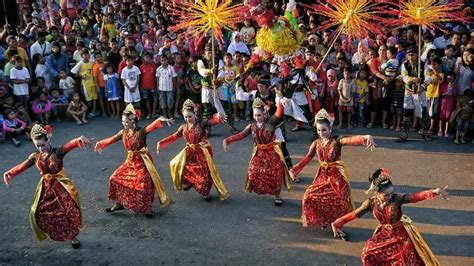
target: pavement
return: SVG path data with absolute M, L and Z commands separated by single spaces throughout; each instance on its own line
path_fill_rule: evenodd
M 110 214 L 103 210 L 111 205 L 107 198 L 109 176 L 127 157 L 121 142 L 110 146 L 100 155 L 89 149 L 72 151 L 65 157 L 65 168 L 80 192 L 85 228 L 79 236 L 83 247 L 74 251 L 69 244 L 51 241 L 37 242 L 30 228 L 28 216 L 35 188 L 39 179 L 38 170 L 32 167 L 14 179 L 12 189 L 0 185 L 0 264 L 135 265 L 181 265 L 185 264 L 208 265 L 361 265 L 360 254 L 365 242 L 371 235 L 377 223 L 370 213 L 346 225 L 345 229 L 350 237 L 349 243 L 334 239 L 330 229 L 304 229 L 300 223 L 302 195 L 313 179 L 317 169 L 317 161 L 312 161 L 302 172 L 302 182 L 295 185 L 291 192 L 282 192 L 285 201 L 282 207 L 275 207 L 272 197 L 246 193 L 243 189 L 252 148 L 252 137 L 230 145 L 230 152 L 224 153 L 221 140 L 231 134 L 226 125 L 214 127 L 210 140 L 213 147 L 217 169 L 231 194 L 230 198 L 223 202 L 219 201 L 215 189 L 211 191 L 214 201 L 207 203 L 193 190 L 186 192 L 173 192 L 169 170 L 169 161 L 184 147 L 184 141 L 180 140 L 157 155 L 153 153 L 155 163 L 173 203 L 161 210 L 155 199 L 153 220 L 127 211 Z M 343 157 L 349 173 L 355 203 L 357 207 L 368 197 L 364 192 L 369 186 L 367 178 L 372 171 L 381 167 L 391 168 L 396 192 L 407 193 L 448 185 L 451 195 L 450 201 L 440 198 L 403 206 L 403 210 L 420 229 L 425 239 L 442 265 L 474 265 L 474 144 L 455 145 L 451 140 L 436 137 L 430 142 L 425 142 L 413 133 L 414 139 L 401 144 L 395 142 L 397 135 L 393 131 L 376 127 L 371 129 L 335 130 L 338 135 L 373 134 L 378 147 L 372 152 L 362 147 L 343 147 Z M 61 122 L 54 127 L 53 145 L 60 145 L 69 139 L 82 135 L 98 140 L 116 133 L 122 126 L 118 120 L 95 118 L 88 125 L 78 126 L 71 122 Z M 0 144 L 0 173 L 25 160 L 34 149 L 31 142 L 23 141 L 18 149 L 10 143 Z M 311 139 L 311 131 L 307 129 L 289 134 L 288 148 L 295 163 L 307 152 Z M 148 136 L 149 149 L 154 151 L 159 140 L 175 131 L 183 120 L 178 120 L 174 126 L 159 129 Z M 247 122 L 239 122 L 236 127 L 243 128 Z M 140 121 L 141 126 L 151 121 Z M 286 126 L 292 128 L 293 122 Z

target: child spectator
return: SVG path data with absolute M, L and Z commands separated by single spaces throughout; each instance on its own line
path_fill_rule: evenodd
M 51 112 L 53 117 L 55 117 L 57 122 L 61 121 L 61 117 L 64 117 L 66 113 L 68 105 L 69 105 L 68 97 L 64 95 L 61 95 L 59 90 L 58 88 L 54 88 L 50 91 L 51 97 L 50 95 L 49 99 L 52 104 L 52 108 Z
M 105 67 L 106 74 L 104 76 L 106 87 L 105 91 L 107 99 L 110 104 L 111 108 L 111 119 L 119 119 L 120 117 L 120 89 L 119 75 L 115 70 L 112 64 L 107 64 Z
M 46 96 L 48 96 L 49 92 L 48 88 L 46 86 L 44 78 L 40 77 L 37 77 L 35 86 L 32 86 L 30 90 L 30 99 L 34 99 L 40 92 L 45 93 Z
M 255 69 L 250 69 L 250 74 L 245 77 L 244 82 L 244 87 L 246 92 L 250 92 L 255 91 L 258 89 L 258 81 L 259 79 L 257 73 Z M 250 121 L 252 116 L 252 110 L 251 106 L 253 101 L 249 99 L 249 100 L 245 102 L 245 119 L 246 121 Z
M 67 114 L 75 119 L 77 123 L 77 125 L 87 124 L 89 122 L 84 118 L 86 118 L 86 114 L 88 109 L 87 107 L 82 101 L 79 94 L 76 92 L 75 94 L 74 92 L 72 99 L 69 104 L 67 110 Z
M 339 99 L 339 129 L 342 129 L 343 123 L 344 113 L 348 114 L 347 115 L 347 120 L 348 128 L 352 130 L 351 119 L 354 103 L 354 94 L 356 91 L 356 86 L 354 82 L 351 78 L 351 68 L 347 67 L 343 69 L 344 79 L 340 80 L 338 85 Z
M 105 82 L 103 76 L 104 61 L 103 58 L 102 54 L 100 52 L 96 51 L 94 54 L 94 60 L 95 58 L 94 64 L 92 68 L 92 74 L 96 88 L 98 99 L 102 114 L 103 117 L 107 117 L 107 112 L 105 100 Z
M 185 65 L 183 61 L 183 57 L 180 53 L 176 53 L 173 55 L 174 59 L 174 63 L 173 68 L 176 74 L 176 83 L 175 85 L 176 91 L 175 95 L 174 114 L 175 117 L 182 117 L 179 113 L 181 105 L 182 97 L 184 93 L 185 87 Z
M 49 123 L 49 119 L 51 115 L 52 103 L 48 99 L 45 93 L 43 92 L 39 92 L 37 99 L 35 99 L 32 103 L 32 110 L 36 117 L 40 122 L 41 123 Z
M 444 136 L 449 138 L 449 122 L 451 114 L 454 108 L 455 99 L 457 95 L 458 91 L 457 84 L 453 81 L 455 80 L 454 76 L 454 72 L 446 72 L 446 77 L 445 81 L 441 84 L 439 93 L 441 100 L 441 106 L 440 115 L 438 136 L 443 136 L 443 126 L 444 128 Z
M 20 119 L 22 121 L 26 123 L 28 131 L 29 130 L 31 130 L 33 123 L 24 105 L 20 104 L 22 103 L 18 103 L 15 105 L 16 113 L 16 117 Z
M 391 129 L 395 129 L 396 131 L 400 131 L 401 119 L 402 119 L 403 111 L 404 89 L 404 84 L 402 79 L 399 75 L 395 80 L 395 84 L 394 88 L 392 92 L 391 101 L 391 110 L 393 117 L 393 123 L 391 127 Z
M 126 67 L 122 70 L 121 74 L 121 78 L 125 89 L 124 98 L 125 103 L 130 103 L 135 104 L 140 102 L 140 92 L 138 87 L 140 83 L 140 77 L 141 73 L 138 67 L 134 65 L 134 58 L 130 56 L 125 56 L 124 58 L 126 62 Z
M 75 81 L 72 77 L 68 76 L 65 70 L 60 70 L 59 76 L 60 75 L 59 87 L 62 92 L 62 94 L 66 96 L 70 99 L 72 99 L 72 96 L 74 92 L 75 85 Z
M 363 127 L 365 124 L 365 109 L 368 98 L 367 96 L 369 91 L 368 82 L 368 71 L 366 68 L 362 68 L 358 71 L 357 76 L 355 82 L 356 87 L 355 96 L 354 94 L 355 100 L 355 106 L 358 113 L 358 127 Z
M 445 47 L 444 51 L 444 55 L 446 55 L 441 58 L 442 60 L 442 66 L 443 72 L 453 72 L 455 67 L 456 61 L 457 60 L 453 57 L 454 53 L 454 49 L 455 49 L 454 45 L 450 44 L 449 44 Z
M 15 65 L 15 67 L 11 69 L 10 78 L 13 84 L 13 93 L 17 98 L 17 102 L 19 102 L 26 106 L 28 104 L 29 96 L 29 83 L 31 80 L 29 72 L 27 68 L 23 66 L 22 60 L 20 56 L 16 54 L 13 58 Z
M 92 74 L 93 62 L 90 61 L 90 56 L 88 51 L 84 50 L 81 55 L 82 55 L 82 61 L 78 62 L 71 70 L 71 73 L 78 75 L 81 79 L 85 98 L 89 105 L 92 106 L 92 112 L 87 116 L 91 117 L 95 117 L 97 115 L 96 111 L 97 105 L 97 91 Z
M 427 84 L 427 88 L 426 95 L 428 99 L 428 114 L 430 118 L 430 125 L 428 133 L 429 135 L 433 134 L 433 130 L 435 125 L 435 121 L 438 117 L 439 111 L 439 93 L 440 85 L 443 83 L 444 75 L 442 72 L 442 62 L 440 58 L 435 58 L 431 61 L 432 69 L 428 71 L 429 75 L 425 75 L 426 79 L 425 80 L 425 84 Z
M 325 88 L 325 92 L 326 100 L 325 104 L 327 112 L 333 117 L 335 117 L 336 112 L 339 99 L 338 92 L 337 87 L 338 89 L 339 80 L 337 79 L 337 75 L 335 70 L 330 68 L 327 72 L 327 79 Z
M 174 67 L 169 66 L 168 62 L 168 58 L 162 55 L 161 60 L 161 66 L 157 68 L 156 73 L 156 83 L 158 86 L 158 91 L 160 98 L 160 107 L 162 110 L 164 117 L 168 118 L 172 118 L 173 104 L 173 92 L 175 88 L 176 80 L 177 75 L 173 68 Z
M 45 57 L 40 54 L 35 54 L 33 57 L 33 61 L 36 62 L 35 72 L 36 78 L 41 77 L 44 79 L 46 87 L 50 88 L 52 85 L 52 78 L 49 69 L 45 64 Z
M 11 139 L 14 144 L 14 145 L 18 147 L 21 144 L 19 140 L 16 139 L 20 136 L 27 134 L 27 129 L 26 131 L 27 126 L 26 123 L 22 121 L 16 117 L 16 112 L 12 109 L 7 109 L 5 112 L 5 117 L 3 121 L 3 129 L 5 133 L 7 139 Z
M 141 73 L 140 86 L 140 91 L 142 102 L 146 106 L 147 110 L 147 114 L 146 119 L 157 116 L 158 99 L 158 95 L 155 82 L 155 75 L 157 67 L 155 63 L 152 61 L 151 54 L 147 52 L 143 57 L 143 63 L 139 68 Z
M 473 107 L 473 99 L 472 101 L 473 91 L 470 89 L 468 89 L 463 92 L 463 95 L 459 99 L 457 105 L 456 115 L 457 119 L 457 123 L 455 141 L 453 141 L 457 144 L 462 143 L 466 143 L 464 138 L 469 128 L 471 117 L 472 119 Z

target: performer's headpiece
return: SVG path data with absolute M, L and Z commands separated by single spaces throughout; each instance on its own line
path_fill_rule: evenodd
M 190 99 L 187 99 L 183 104 L 183 111 L 185 110 L 190 111 L 194 113 L 195 111 L 195 106 L 194 102 Z
M 387 168 L 380 168 L 375 171 L 369 176 L 369 180 L 371 183 L 370 187 L 366 192 L 366 194 L 373 193 L 371 192 L 381 191 L 388 187 L 392 185 L 391 180 L 391 171 Z
M 257 98 L 253 101 L 252 108 L 264 108 L 265 104 L 260 98 Z
M 327 120 L 328 121 L 331 126 L 332 124 L 334 119 L 331 117 L 329 115 L 325 109 L 323 108 L 319 110 L 315 117 L 315 123 Z
M 33 140 L 34 139 L 38 139 L 44 136 L 48 139 L 50 139 L 52 136 L 52 131 L 53 129 L 51 125 L 49 125 L 35 124 L 32 128 L 30 134 Z
M 136 120 L 140 119 L 141 115 L 141 111 L 139 109 L 135 109 L 133 105 L 130 102 L 126 107 L 123 113 L 123 115 L 127 116 L 130 120 Z

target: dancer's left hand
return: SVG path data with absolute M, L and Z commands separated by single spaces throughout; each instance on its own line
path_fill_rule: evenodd
M 448 186 L 445 186 L 443 189 L 437 188 L 433 190 L 433 192 L 434 194 L 442 196 L 444 199 L 449 200 L 449 192 L 447 190 Z
M 221 122 L 225 122 L 223 123 L 227 122 L 227 117 L 226 115 L 221 113 L 217 113 L 217 116 Z
M 366 135 L 366 145 L 365 143 L 366 148 L 370 148 L 371 151 L 373 151 L 377 145 L 374 140 L 372 136 L 370 135 Z
M 225 152 L 227 152 L 229 148 L 228 149 L 228 144 L 226 140 L 224 138 L 223 143 L 223 147 Z
M 162 122 L 166 122 L 168 126 L 171 126 L 175 122 L 173 118 L 169 119 L 170 118 L 166 118 L 161 116 L 162 117 L 157 118 L 158 121 Z
M 85 148 L 91 144 L 91 140 L 93 139 L 90 139 L 84 136 L 80 136 L 78 139 L 79 143 L 79 145 L 81 148 Z

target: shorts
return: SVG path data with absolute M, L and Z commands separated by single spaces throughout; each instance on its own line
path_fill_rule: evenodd
M 105 98 L 105 87 L 99 87 L 99 89 L 97 93 L 99 99 L 100 98 Z
M 449 121 L 451 116 L 451 112 L 453 111 L 449 110 L 445 110 L 441 109 L 440 113 L 439 113 L 441 121 L 442 120 L 444 120 Z
M 14 97 L 16 102 L 20 103 L 24 106 L 26 107 L 29 106 L 29 95 L 15 95 L 15 97 Z
M 97 100 L 98 97 L 96 87 L 94 86 L 83 86 L 85 99 L 86 101 L 90 101 Z
M 383 112 L 384 111 L 389 111 L 391 106 L 390 103 L 391 105 L 391 98 L 381 98 L 380 101 L 381 107 Z
M 174 101 L 173 96 L 174 98 L 173 91 L 158 91 L 159 96 L 159 100 L 160 108 L 165 109 L 169 109 L 173 108 Z
M 159 98 L 158 93 L 156 89 L 148 90 L 150 89 L 140 89 L 140 94 L 142 99 L 147 99 L 151 97 L 149 96 L 153 97 L 153 99 L 157 100 Z
M 403 110 L 402 106 L 396 106 L 392 105 L 391 107 L 391 111 L 393 115 L 402 116 L 403 116 Z
M 353 110 L 353 106 L 343 106 L 339 105 L 338 110 L 341 112 L 352 113 Z
M 439 113 L 439 97 L 428 97 L 428 115 L 431 117 L 437 117 Z
M 456 131 L 463 133 L 467 133 L 467 132 L 469 128 L 470 122 L 469 120 L 459 119 L 458 118 L 456 129 Z

